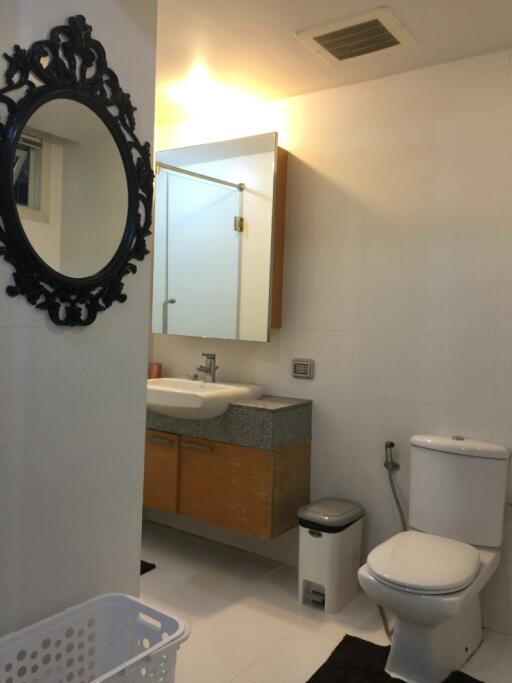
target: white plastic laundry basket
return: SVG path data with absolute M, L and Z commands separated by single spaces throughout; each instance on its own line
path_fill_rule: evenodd
M 189 635 L 189 627 L 186 622 L 156 610 L 129 595 L 109 594 L 87 601 L 21 630 L 0 638 L 0 683 L 99 683 L 104 681 L 130 683 L 174 683 L 176 657 L 179 646 Z

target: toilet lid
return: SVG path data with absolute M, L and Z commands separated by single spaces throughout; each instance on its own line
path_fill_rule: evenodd
M 478 573 L 480 562 L 480 556 L 477 550 L 471 545 L 443 537 L 415 531 L 406 531 L 396 535 L 371 551 L 367 560 L 368 569 L 378 579 L 411 592 L 441 594 L 455 592 L 464 588 L 472 582 Z

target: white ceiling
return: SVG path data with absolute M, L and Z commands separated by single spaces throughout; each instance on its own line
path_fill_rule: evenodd
M 184 77 L 195 62 L 201 61 L 207 64 L 213 77 L 257 92 L 262 98 L 279 98 L 376 78 L 498 50 L 512 45 L 512 0 L 389 0 L 382 2 L 374 0 L 159 0 L 157 59 L 157 118 L 165 109 L 165 86 Z M 379 52 L 331 65 L 314 54 L 292 35 L 301 30 L 382 6 L 388 6 L 417 40 L 416 44 Z

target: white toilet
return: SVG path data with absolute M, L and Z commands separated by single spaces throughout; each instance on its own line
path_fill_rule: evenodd
M 411 438 L 410 504 L 409 515 L 410 531 L 399 533 L 371 551 L 365 565 L 360 568 L 358 574 L 360 585 L 370 598 L 395 614 L 397 621 L 386 668 L 388 673 L 411 683 L 441 683 L 453 670 L 458 670 L 477 648 L 482 639 L 480 593 L 499 565 L 502 540 L 508 476 L 509 449 L 502 445 L 458 437 L 418 435 Z

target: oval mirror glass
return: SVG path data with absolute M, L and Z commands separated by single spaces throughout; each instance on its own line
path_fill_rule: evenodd
M 56 271 L 71 278 L 82 278 L 95 275 L 109 263 L 120 245 L 126 226 L 128 210 L 128 191 L 125 171 L 118 147 L 108 128 L 98 116 L 84 104 L 68 99 L 55 99 L 44 104 L 33 113 L 22 131 L 16 150 L 13 171 L 14 194 L 19 217 L 25 233 L 32 247 L 41 259 Z

